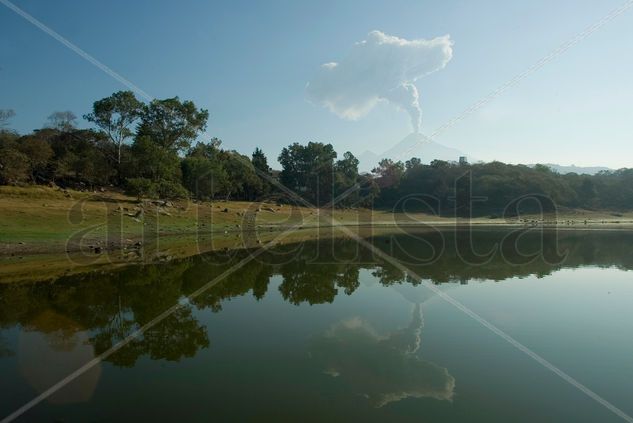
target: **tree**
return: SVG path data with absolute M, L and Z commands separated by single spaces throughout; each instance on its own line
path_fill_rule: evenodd
M 28 177 L 28 173 L 29 165 L 27 156 L 18 150 L 17 143 L 18 135 L 13 133 L 0 131 L 0 184 L 11 184 L 25 181 Z
M 227 184 L 229 179 L 225 171 L 218 160 L 213 160 L 200 156 L 193 155 L 183 159 L 182 164 L 183 184 L 196 198 L 206 200 L 213 199 L 216 194 L 224 190 Z
M 22 136 L 17 144 L 17 148 L 28 158 L 29 170 L 31 182 L 36 183 L 39 181 L 44 181 L 47 171 L 47 166 L 53 155 L 53 151 L 48 141 L 37 134 Z
M 91 130 L 78 130 L 70 132 L 61 132 L 51 129 L 37 131 L 38 138 L 45 140 L 51 145 L 54 154 L 50 164 L 55 177 L 66 183 L 76 183 L 92 185 L 104 185 L 109 184 L 114 173 L 112 165 L 108 158 L 106 149 L 108 145 L 102 133 Z
M 262 181 L 255 171 L 254 167 L 247 156 L 242 155 L 234 151 L 220 151 L 219 158 L 222 166 L 226 171 L 228 178 L 224 193 L 227 200 L 232 199 L 252 200 L 262 193 Z
M 268 164 L 266 155 L 264 153 L 261 149 L 257 147 L 252 154 L 251 162 L 256 169 L 261 172 L 265 174 L 270 174 L 271 170 Z
M 335 195 L 337 197 L 345 193 L 357 184 L 359 177 L 358 170 L 359 160 L 349 151 L 344 153 L 343 159 L 337 161 L 335 165 L 334 185 Z M 340 199 L 339 204 L 355 205 L 359 198 L 359 192 L 348 192 L 346 196 Z
M 49 123 L 49 127 L 56 129 L 62 132 L 68 132 L 76 128 L 76 123 L 77 117 L 73 112 L 69 111 L 56 111 L 49 115 L 47 119 Z
M 390 187 L 397 188 L 404 173 L 405 167 L 401 161 L 395 162 L 390 159 L 382 159 L 379 163 L 377 167 L 372 170 L 372 173 L 376 174 L 378 178 L 378 184 L 381 188 Z
M 305 146 L 295 143 L 283 149 L 278 159 L 282 166 L 280 177 L 281 182 L 287 187 L 316 205 L 323 205 L 332 200 L 334 160 L 337 156 L 332 145 L 315 142 L 310 142 Z
M 336 170 L 340 172 L 347 178 L 351 180 L 355 180 L 358 175 L 358 171 L 359 161 L 351 152 L 348 151 L 343 154 L 343 159 L 336 162 Z
M 163 148 L 147 136 L 142 136 L 137 138 L 132 146 L 134 161 L 135 176 L 147 178 L 153 182 L 158 182 L 162 180 L 177 182 L 181 180 L 180 160 L 176 152 Z
M 122 146 L 126 140 L 133 135 L 131 127 L 141 115 L 143 108 L 143 103 L 137 100 L 132 91 L 119 91 L 110 96 L 97 101 L 93 103 L 93 110 L 91 113 L 84 115 L 84 119 L 95 124 L 107 135 L 109 140 L 116 146 L 117 150 L 116 160 L 120 178 L 121 154 Z
M 174 152 L 180 152 L 190 147 L 191 143 L 201 132 L 205 130 L 209 114 L 207 110 L 197 109 L 194 103 L 190 101 L 181 102 L 178 97 L 162 100 L 154 100 L 142 109 L 141 120 L 137 132 L 137 137 L 147 137 L 164 149 Z
M 15 116 L 15 114 L 14 110 L 10 109 L 0 109 L 0 128 L 4 128 L 8 125 L 8 121 Z
M 412 157 L 411 159 L 406 161 L 405 164 L 405 168 L 407 172 L 412 170 L 420 166 L 421 164 L 421 160 L 420 158 Z
M 268 164 L 267 158 L 263 151 L 259 148 L 256 148 L 252 154 L 251 161 L 257 174 L 261 181 L 261 194 L 265 195 L 269 193 L 274 190 L 274 186 L 269 179 L 264 176 L 265 175 L 271 176 L 272 170 Z

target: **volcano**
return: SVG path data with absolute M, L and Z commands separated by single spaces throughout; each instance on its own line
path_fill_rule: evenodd
M 388 158 L 397 161 L 405 161 L 415 157 L 420 158 L 423 164 L 427 164 L 434 160 L 458 161 L 460 156 L 468 156 L 457 149 L 445 146 L 428 139 L 421 134 L 417 133 L 411 133 L 391 148 L 380 154 L 376 154 L 370 151 L 366 151 L 358 157 L 360 164 L 359 166 L 361 171 L 371 171 L 378 163 L 381 159 Z M 471 162 L 474 159 L 469 158 Z

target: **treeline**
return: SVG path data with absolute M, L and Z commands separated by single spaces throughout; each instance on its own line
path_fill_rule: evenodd
M 90 189 L 107 186 L 120 188 L 131 194 L 145 197 L 178 198 L 193 196 L 201 198 L 254 199 L 265 193 L 265 186 L 254 170 L 257 165 L 265 172 L 270 172 L 264 154 L 256 149 L 252 159 L 234 152 L 221 149 L 219 140 L 214 139 L 206 143 L 193 143 L 205 130 L 209 114 L 206 110 L 197 108 L 192 101 L 181 101 L 178 97 L 162 100 L 154 100 L 147 104 L 140 101 L 130 91 L 122 91 L 95 102 L 92 111 L 82 117 L 95 125 L 94 129 L 81 129 L 77 127 L 77 117 L 70 112 L 56 112 L 49 117 L 47 126 L 24 136 L 4 128 L 0 135 L 0 184 L 32 183 L 37 184 L 55 183 L 59 186 Z M 4 111 L 5 120 L 12 115 Z
M 234 151 L 223 149 L 220 140 L 213 138 L 205 142 L 196 142 L 206 129 L 209 113 L 189 101 L 181 101 L 178 97 L 145 103 L 140 101 L 130 91 L 120 91 L 94 103 L 91 111 L 82 117 L 94 126 L 89 129 L 78 128 L 76 116 L 70 112 L 56 112 L 49 116 L 47 125 L 29 134 L 19 134 L 7 128 L 14 112 L 0 109 L 0 184 L 55 184 L 59 186 L 91 190 L 101 187 L 115 187 L 138 197 L 252 200 L 273 196 L 282 201 L 292 201 L 290 191 L 299 195 L 308 203 L 320 206 L 397 208 L 404 211 L 418 209 L 445 215 L 497 215 L 508 209 L 536 211 L 561 206 L 574 208 L 625 210 L 633 209 L 633 169 L 625 169 L 593 175 L 557 174 L 545 166 L 508 165 L 501 162 L 465 164 L 435 160 L 426 166 L 416 157 L 404 162 L 385 159 L 369 174 L 359 173 L 358 160 L 349 151 L 339 157 L 331 144 L 312 142 L 305 144 L 294 143 L 281 150 L 278 160 L 282 167 L 281 171 L 272 171 L 264 153 L 257 147 L 250 157 Z M 524 195 L 540 199 L 540 203 L 520 200 Z
M 403 163 L 384 159 L 374 171 L 381 192 L 374 202 L 377 207 L 394 208 L 407 211 L 417 208 L 444 215 L 471 216 L 491 215 L 496 216 L 511 216 L 521 212 L 547 212 L 559 207 L 620 211 L 633 210 L 633 169 L 626 168 L 615 171 L 604 171 L 595 175 L 559 174 L 544 165 L 531 166 L 506 164 L 498 162 L 467 164 L 435 160 L 428 165 L 422 164 L 419 159 L 413 158 Z

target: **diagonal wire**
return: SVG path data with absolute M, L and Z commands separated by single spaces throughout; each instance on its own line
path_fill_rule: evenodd
M 164 311 L 117 343 L 70 374 L 1 420 L 0 423 L 7 423 L 13 421 L 97 365 L 161 322 L 186 305 L 188 301 L 180 301 Z M 199 296 L 254 259 L 278 243 L 284 238 L 303 226 L 308 221 L 321 215 L 317 214 L 289 227 L 258 249 L 186 297 L 184 299 L 191 300 Z M 323 207 L 333 207 L 359 188 L 356 183 Z M 282 186 L 282 184 L 270 177 L 270 179 Z M 258 171 L 263 175 L 269 176 L 264 172 Z M 243 158 L 236 153 L 236 157 Z M 286 188 L 289 193 L 293 191 Z
M 147 100 L 152 100 L 153 97 L 124 77 L 104 64 L 64 37 L 31 15 L 8 0 L 0 0 L 0 3 L 8 8 L 59 42 L 119 82 Z
M 633 423 L 633 418 L 617 407 L 551 363 L 475 312 L 454 298 L 431 283 L 425 283 L 424 286 L 432 291 L 441 298 L 479 323 L 537 362 L 592 399 L 619 417 L 628 422 Z M 386 253 L 345 226 L 339 221 L 329 214 L 331 225 L 337 227 L 344 233 L 355 240 L 374 254 L 419 281 L 423 281 L 422 277 L 394 257 Z M 271 177 L 270 181 L 308 207 L 316 208 L 306 200 Z
M 114 345 L 73 372 L 1 420 L 0 423 L 7 423 L 13 421 L 97 365 L 161 322 L 186 305 L 189 301 L 180 301 L 167 309 Z M 300 228 L 305 224 L 305 220 L 290 227 L 282 232 L 273 239 L 226 270 L 183 299 L 190 300 L 194 299 L 210 289 L 217 284 L 272 247 L 278 244 L 281 240 Z M 336 201 L 340 201 L 356 189 L 351 189 L 342 195 L 338 197 Z M 315 218 L 308 217 L 307 220 Z
M 609 14 L 558 48 L 522 73 L 504 84 L 451 120 L 437 129 L 432 135 L 432 138 L 452 126 L 483 106 L 569 49 L 633 6 L 633 0 L 629 0 L 622 6 Z M 615 414 L 627 421 L 633 423 L 633 419 L 621 410 L 507 334 L 452 297 L 431 284 L 424 284 L 442 298 L 508 342 Z M 120 82 L 149 99 L 152 97 L 112 70 L 7 0 L 0 0 L 3 4 Z M 12 421 L 67 384 L 100 362 L 100 355 L 4 419 L 0 423 Z M 419 280 L 423 279 L 395 258 L 385 253 L 344 226 L 330 214 L 331 224 L 338 226 L 351 237 L 380 257 Z M 261 248 L 226 271 L 189 296 L 199 295 L 273 245 L 278 239 L 300 227 L 296 225 L 287 230 Z M 102 354 L 112 354 L 148 329 L 163 320 L 181 307 L 180 303 L 173 306 L 133 333 L 129 337 Z M 309 208 L 320 210 L 269 175 L 265 175 L 269 181 L 294 197 Z

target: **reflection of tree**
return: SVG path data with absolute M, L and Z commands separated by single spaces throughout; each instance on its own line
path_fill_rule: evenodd
M 46 334 L 49 342 L 58 349 L 71 346 L 74 334 L 81 328 L 89 333 L 96 353 L 103 352 L 191 293 L 199 289 L 250 253 L 245 250 L 232 252 L 232 258 L 228 259 L 226 253 L 214 253 L 156 265 L 135 265 L 111 271 L 99 271 L 59 278 L 55 283 L 39 284 L 28 283 L 0 284 L 0 329 L 22 324 L 25 329 Z M 331 302 L 342 293 L 350 295 L 359 287 L 359 271 L 368 268 L 381 283 L 401 289 L 416 283 L 396 267 L 380 260 L 352 240 L 330 239 L 296 245 L 285 245 L 265 252 L 191 301 L 192 308 L 183 308 L 108 359 L 118 365 L 132 365 L 141 355 L 157 359 L 176 360 L 194 355 L 196 351 L 209 345 L 205 329 L 196 320 L 193 308 L 220 311 L 225 302 L 237 297 L 250 294 L 259 299 L 270 293 L 269 282 L 272 276 L 280 274 L 283 280 L 279 288 L 282 297 L 293 304 L 317 304 Z M 482 279 L 502 280 L 510 277 L 532 275 L 542 276 L 564 267 L 578 267 L 586 265 L 615 266 L 624 269 L 633 269 L 633 253 L 630 249 L 633 234 L 625 232 L 560 232 L 558 241 L 550 234 L 529 233 L 517 240 L 517 249 L 507 245 L 502 255 L 498 254 L 485 265 L 465 264 L 454 247 L 455 235 L 453 231 L 445 231 L 441 240 L 437 232 L 424 232 L 425 242 L 422 247 L 418 238 L 400 234 L 397 242 L 385 242 L 384 236 L 372 238 L 375 245 L 402 260 L 420 276 L 437 283 L 459 280 Z M 480 251 L 487 251 L 504 238 L 503 230 L 473 232 L 473 241 Z M 521 262 L 521 252 L 530 254 L 540 248 L 549 256 L 557 250 L 569 250 L 568 258 L 562 263 L 550 264 L 541 259 Z M 415 257 L 429 257 L 430 245 L 438 249 L 443 243 L 446 247 L 441 255 L 431 264 Z M 0 355 L 11 353 L 5 343 L 0 337 Z M 55 318 L 42 318 L 42 312 L 50 312 Z M 365 336 L 365 342 L 376 343 Z
M 415 233 L 398 235 L 397 242 L 384 242 L 390 238 L 383 236 L 374 237 L 374 245 L 397 259 L 424 279 L 438 283 L 481 279 L 502 280 L 519 276 L 535 275 L 541 277 L 563 268 L 572 268 L 590 265 L 615 266 L 624 269 L 633 269 L 633 253 L 628 247 L 633 240 L 633 234 L 622 231 L 544 231 L 536 230 L 527 232 L 517 239 L 508 236 L 508 229 L 484 229 L 473 230 L 471 238 L 456 235 L 457 230 L 430 231 L 424 232 L 424 244 L 419 241 L 420 234 Z M 387 285 L 407 279 L 403 273 L 389 264 L 381 263 L 375 274 L 383 283 Z M 472 243 L 478 254 L 482 255 L 499 247 L 497 253 L 484 263 L 470 252 L 467 243 Z M 427 261 L 431 249 L 443 251 L 431 262 Z M 563 261 L 558 261 L 560 253 L 566 250 L 568 254 Z
M 337 294 L 336 283 L 335 284 L 336 273 L 326 266 L 309 266 L 303 262 L 296 262 L 291 265 L 284 266 L 282 270 L 283 281 L 279 288 L 283 298 L 293 304 L 298 305 L 306 300 L 310 304 L 331 303 Z
M 259 260 L 254 260 L 247 263 L 236 272 L 229 274 L 210 289 L 190 301 L 199 308 L 209 308 L 216 313 L 222 310 L 222 302 L 246 294 L 251 291 L 256 299 L 261 299 L 267 291 L 269 280 L 273 273 L 272 267 Z M 233 264 L 241 259 L 243 255 L 237 255 L 234 262 L 217 266 L 210 258 L 203 264 L 190 268 L 184 278 L 184 284 L 187 292 L 192 292 L 210 281 L 230 268 Z
M 296 305 L 306 302 L 311 304 L 332 303 L 338 292 L 338 288 L 342 288 L 347 295 L 351 295 L 359 286 L 359 270 L 360 270 L 357 244 L 352 241 L 326 239 L 315 245 L 304 244 L 304 248 L 296 252 L 292 260 L 287 262 L 280 266 L 279 271 L 283 278 L 283 283 L 278 287 L 284 299 Z
M 11 302 L 4 303 L 5 295 L 0 295 L 1 316 L 11 316 L 30 330 L 47 334 L 50 344 L 61 348 L 73 340 L 73 336 L 80 326 L 92 334 L 89 340 L 94 345 L 96 354 L 101 353 L 125 338 L 131 333 L 176 303 L 182 296 L 182 274 L 191 265 L 190 261 L 185 261 L 168 265 L 146 266 L 133 266 L 118 272 L 104 274 L 98 273 L 62 278 L 52 285 L 24 285 L 12 287 Z M 147 355 L 154 359 L 176 360 L 195 355 L 196 351 L 209 345 L 206 331 L 193 316 L 190 308 L 183 308 L 107 359 L 117 364 L 131 366 L 140 356 Z M 45 315 L 40 310 L 51 310 Z
M 384 262 L 372 272 L 372 275 L 378 279 L 381 283 L 385 285 L 389 285 L 400 282 L 405 280 L 406 277 L 405 272 L 393 265 L 387 262 Z
M 193 357 L 200 348 L 205 348 L 210 345 L 205 327 L 199 325 L 197 320 L 192 316 L 191 309 L 183 307 L 178 309 L 166 319 L 145 332 L 139 337 L 134 339 L 124 348 L 112 356 L 110 360 L 114 364 L 125 367 L 132 367 L 139 357 L 146 355 L 155 360 L 160 359 L 171 361 L 177 361 L 184 357 Z M 112 337 L 106 332 L 100 332 L 92 340 L 98 352 L 102 352 L 110 348 L 121 339 L 117 337 Z
M 332 303 L 338 292 L 337 287 L 343 288 L 346 294 L 351 295 L 359 285 L 358 279 L 359 271 L 358 266 L 343 264 L 310 264 L 302 260 L 297 260 L 282 266 L 281 271 L 283 281 L 279 288 L 283 298 L 293 304 L 298 305 L 303 302 L 311 304 Z
M 38 332 L 46 337 L 47 343 L 50 348 L 55 351 L 70 351 L 74 350 L 80 341 L 77 336 L 77 333 L 83 330 L 81 326 L 71 319 L 52 310 L 48 309 L 38 314 L 32 319 L 28 323 L 24 324 L 24 330 L 29 331 Z
M 1 333 L 0 335 L 0 358 L 3 357 L 9 357 L 14 355 L 14 351 L 9 348 L 8 343 L 5 338 Z

